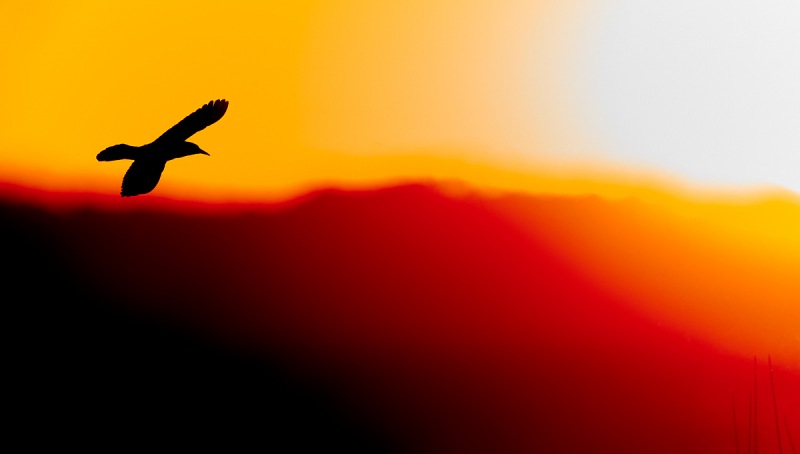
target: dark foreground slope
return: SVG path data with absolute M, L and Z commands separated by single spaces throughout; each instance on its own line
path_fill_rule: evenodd
M 356 418 L 323 381 L 306 379 L 274 357 L 226 347 L 178 320 L 136 307 L 137 299 L 126 296 L 128 287 L 149 288 L 139 275 L 120 276 L 120 286 L 110 291 L 87 274 L 83 265 L 123 272 L 119 264 L 127 258 L 110 254 L 93 265 L 83 261 L 86 250 L 67 255 L 65 245 L 81 239 L 77 232 L 93 228 L 74 216 L 49 214 L 33 208 L 2 204 L 0 209 L 3 273 L 2 299 L 6 337 L 4 414 L 9 418 L 3 433 L 29 447 L 68 447 L 118 453 L 120 449 L 163 450 L 211 449 L 220 452 L 240 452 L 243 447 L 261 452 L 391 452 L 393 446 L 366 420 Z M 135 231 L 123 229 L 110 235 L 122 241 Z M 141 263 L 141 273 L 149 273 L 147 263 Z M 153 304 L 166 303 L 155 297 Z
M 55 212 L 9 201 L 0 204 L 4 273 L 3 298 L 10 335 L 9 391 L 16 428 L 33 442 L 86 443 L 110 434 L 119 445 L 165 438 L 176 445 L 248 442 L 272 452 L 575 452 L 654 453 L 735 452 L 731 397 L 740 398 L 739 433 L 745 444 L 747 396 L 752 384 L 752 357 L 731 356 L 644 316 L 592 285 L 558 254 L 559 245 L 547 244 L 515 227 L 481 198 L 453 198 L 421 185 L 362 192 L 322 191 L 286 207 L 171 212 L 155 208 L 130 209 L 84 208 Z M 787 390 L 800 388 L 797 372 L 781 371 L 783 402 L 798 402 Z M 759 408 L 763 448 L 770 446 L 769 408 L 764 397 Z

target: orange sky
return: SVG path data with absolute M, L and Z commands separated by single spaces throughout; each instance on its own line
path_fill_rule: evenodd
M 213 199 L 275 197 L 322 184 L 371 182 L 420 177 L 464 178 L 482 183 L 509 185 L 509 175 L 497 169 L 520 171 L 517 185 L 541 187 L 543 180 L 521 183 L 535 166 L 540 177 L 558 171 L 594 170 L 601 159 L 577 131 L 566 81 L 574 52 L 571 47 L 587 9 L 580 2 L 502 0 L 498 1 L 416 0 L 396 2 L 302 0 L 291 2 L 67 2 L 47 1 L 16 3 L 2 6 L 7 25 L 0 32 L 1 40 L 15 43 L 0 50 L 0 92 L 7 107 L 0 115 L 5 130 L 0 139 L 0 178 L 38 187 L 115 192 L 127 163 L 98 163 L 93 158 L 98 151 L 115 143 L 144 144 L 210 99 L 227 98 L 231 107 L 222 121 L 193 137 L 213 158 L 194 157 L 169 166 L 157 190 L 162 195 Z
M 524 228 L 566 254 L 570 262 L 597 283 L 664 323 L 679 325 L 688 335 L 707 338 L 736 352 L 753 355 L 769 352 L 800 368 L 800 306 L 796 303 L 800 290 L 800 239 L 796 233 L 800 228 L 800 211 L 796 202 L 779 200 L 740 202 L 696 202 L 675 199 L 666 203 L 648 203 L 636 198 L 609 200 L 594 196 L 578 197 L 553 196 L 534 201 L 523 199 L 508 203 L 508 214 Z

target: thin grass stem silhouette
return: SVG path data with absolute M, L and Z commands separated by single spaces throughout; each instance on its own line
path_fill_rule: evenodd
M 754 358 L 753 393 L 753 453 L 758 454 L 758 433 L 757 416 L 758 414 L 757 407 L 757 358 L 755 355 Z
M 786 434 L 792 451 L 792 454 L 797 454 L 797 453 L 794 442 L 792 437 L 791 432 L 789 425 L 788 418 L 784 412 L 784 422 Z
M 747 447 L 747 453 L 750 454 L 752 453 L 752 444 L 753 422 L 753 396 L 751 391 L 748 395 L 748 424 Z
M 733 394 L 731 396 L 732 407 L 733 427 L 735 443 L 736 450 L 736 454 L 740 454 L 739 438 L 737 425 L 736 410 L 735 398 Z
M 783 454 L 780 427 L 779 413 L 778 413 L 776 393 L 774 378 L 774 372 L 771 361 L 771 356 L 768 355 L 768 361 L 770 380 L 772 395 L 773 404 L 775 419 L 778 448 L 779 454 Z

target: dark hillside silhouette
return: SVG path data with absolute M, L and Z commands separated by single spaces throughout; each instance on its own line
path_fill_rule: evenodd
M 0 201 L 0 258 L 4 272 L 2 294 L 6 344 L 4 360 L 6 439 L 11 444 L 33 448 L 78 448 L 91 451 L 150 450 L 155 446 L 171 450 L 209 449 L 220 452 L 251 450 L 282 453 L 393 452 L 396 445 L 375 429 L 374 424 L 351 411 L 348 402 L 329 383 L 298 371 L 285 357 L 232 348 L 185 324 L 123 303 L 75 266 L 74 258 L 65 253 L 64 241 L 71 241 L 72 233 L 61 235 L 52 223 L 72 218 L 47 213 L 36 208 Z M 82 222 L 80 215 L 68 223 L 77 229 Z
M 170 160 L 195 154 L 210 155 L 197 145 L 186 140 L 194 134 L 220 120 L 227 110 L 228 102 L 224 99 L 209 102 L 173 126 L 151 143 L 137 147 L 124 144 L 115 145 L 105 149 L 96 155 L 97 161 L 110 161 L 124 159 L 134 160 L 122 180 L 121 197 L 134 196 L 148 193 L 154 189 L 159 181 L 166 164 Z
M 24 401 L 14 409 L 21 424 L 46 430 L 92 422 L 142 440 L 179 427 L 189 427 L 173 439 L 248 438 L 267 448 L 294 443 L 302 449 L 273 449 L 278 452 L 308 452 L 509 453 L 524 452 L 669 453 L 734 452 L 730 395 L 746 396 L 752 384 L 752 357 L 736 357 L 637 312 L 580 275 L 558 252 L 558 246 L 521 230 L 496 210 L 496 202 L 476 196 L 454 198 L 426 186 L 411 185 L 372 191 L 320 191 L 287 206 L 181 213 L 138 207 L 109 213 L 90 207 L 64 212 L 1 203 L 3 237 L 12 254 L 3 254 L 9 280 L 4 305 L 13 311 L 16 393 Z M 800 375 L 775 363 L 781 409 L 795 426 Z M 91 408 L 89 421 L 74 417 L 71 408 Z M 561 202 L 530 197 L 526 202 L 533 207 Z M 92 434 L 68 431 L 80 439 Z

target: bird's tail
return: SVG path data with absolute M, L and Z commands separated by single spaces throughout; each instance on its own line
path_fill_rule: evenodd
M 130 159 L 132 160 L 136 158 L 138 154 L 138 147 L 123 144 L 119 144 L 107 148 L 96 155 L 97 161 L 111 161 L 125 159 Z

